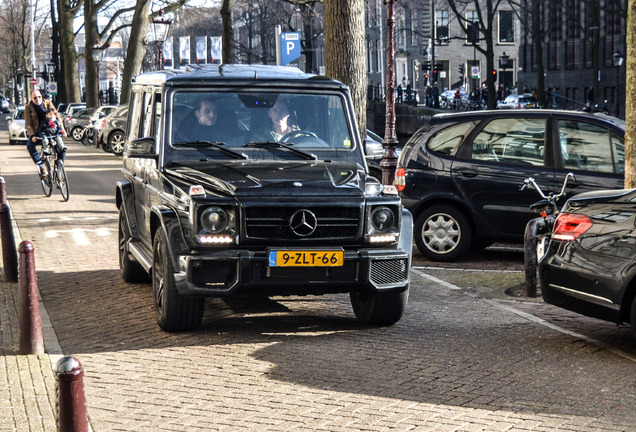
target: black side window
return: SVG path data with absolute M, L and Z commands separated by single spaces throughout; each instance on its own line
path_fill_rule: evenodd
M 544 166 L 546 119 L 510 118 L 493 120 L 486 125 L 480 133 L 475 136 L 472 145 L 472 159 L 476 160 L 515 165 L 538 166 Z
M 449 127 L 437 133 L 429 140 L 428 147 L 432 152 L 450 156 L 454 156 L 455 155 L 460 144 L 466 135 L 472 128 L 475 125 L 471 122 L 466 122 Z
M 569 120 L 559 120 L 558 123 L 562 157 L 564 169 L 570 169 L 605 173 L 624 172 L 624 141 L 601 126 L 581 121 Z

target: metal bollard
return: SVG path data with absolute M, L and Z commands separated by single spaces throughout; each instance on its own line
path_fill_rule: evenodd
M 40 354 L 44 353 L 44 346 L 38 294 L 37 277 L 35 267 L 34 248 L 31 242 L 27 241 L 22 241 L 19 247 L 20 260 L 18 284 L 18 306 L 20 333 L 20 354 L 26 355 L 31 354 Z
M 18 261 L 14 235 L 13 234 L 10 212 L 10 208 L 8 204 L 0 204 L 0 239 L 2 246 L 2 250 L 4 274 L 5 281 L 16 282 L 18 279 Z
M 89 432 L 89 427 L 83 381 L 83 376 L 84 372 L 81 363 L 77 358 L 70 356 L 65 356 L 58 361 L 56 367 L 57 393 L 57 432 Z
M 5 181 L 3 177 L 0 177 L 0 204 L 7 204 L 6 185 Z

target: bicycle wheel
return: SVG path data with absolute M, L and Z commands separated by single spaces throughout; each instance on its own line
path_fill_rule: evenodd
M 56 178 L 55 180 L 57 185 L 65 202 L 69 200 L 69 189 L 67 177 L 64 166 L 63 162 L 59 160 L 55 161 L 56 167 Z
M 48 159 L 42 159 L 42 163 L 47 171 L 47 175 L 40 177 L 41 185 L 44 193 L 47 198 L 51 195 L 53 187 L 53 174 Z

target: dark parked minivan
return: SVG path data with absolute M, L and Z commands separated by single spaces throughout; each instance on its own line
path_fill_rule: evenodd
M 531 188 L 519 189 L 525 178 L 533 176 L 544 192 L 558 192 L 567 172 L 574 172 L 577 181 L 569 181 L 562 203 L 572 195 L 592 190 L 623 188 L 625 121 L 604 115 L 554 110 L 500 110 L 436 115 L 410 138 L 399 158 L 395 183 L 406 207 L 412 212 L 415 219 L 414 239 L 420 252 L 431 260 L 452 261 L 466 253 L 470 247 L 483 247 L 495 241 L 522 241 L 525 226 L 530 219 L 537 216 L 529 210 L 530 204 L 539 200 L 539 194 Z

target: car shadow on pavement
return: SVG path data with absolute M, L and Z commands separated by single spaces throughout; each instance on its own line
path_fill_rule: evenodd
M 585 417 L 619 425 L 636 424 L 636 400 L 634 394 L 634 363 L 611 354 L 597 346 L 561 333 L 545 330 L 521 318 L 493 312 L 493 307 L 470 296 L 422 287 L 412 290 L 411 303 L 402 321 L 391 327 L 371 327 L 359 325 L 352 314 L 347 295 L 264 299 L 207 300 L 203 325 L 198 331 L 172 334 L 161 331 L 155 322 L 150 283 L 129 284 L 122 282 L 118 269 L 94 271 L 42 272 L 38 274 L 40 292 L 64 353 L 96 359 L 96 355 L 106 354 L 105 361 L 114 356 L 125 358 L 148 356 L 143 362 L 170 361 L 171 357 L 196 353 L 203 368 L 231 367 L 235 364 L 258 364 L 260 369 L 242 373 L 272 382 L 292 384 L 306 392 L 340 392 L 343 399 L 386 398 L 386 403 L 415 402 L 435 410 L 450 410 L 454 407 L 483 410 Z M 220 353 L 224 367 L 201 355 L 202 351 Z M 163 349 L 172 354 L 164 359 Z

